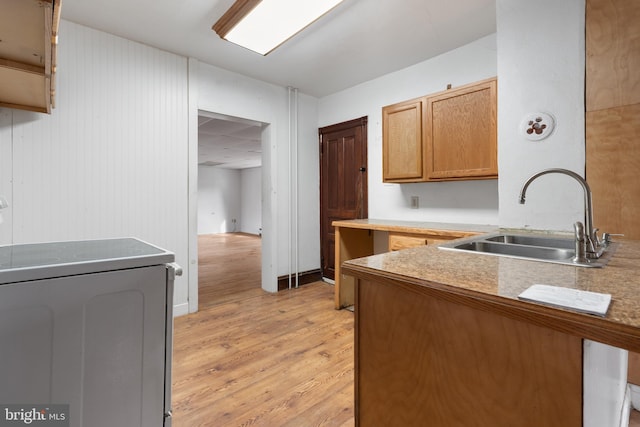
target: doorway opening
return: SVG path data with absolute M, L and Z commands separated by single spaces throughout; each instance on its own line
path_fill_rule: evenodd
M 259 291 L 261 287 L 262 269 L 261 244 L 262 228 L 262 143 L 263 123 L 199 110 L 198 117 L 198 182 L 197 186 L 198 298 L 200 306 L 214 305 L 239 298 L 246 292 Z

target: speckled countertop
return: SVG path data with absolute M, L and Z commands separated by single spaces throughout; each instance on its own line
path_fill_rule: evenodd
M 640 351 L 640 241 L 622 241 L 618 245 L 608 265 L 603 268 L 587 268 L 494 256 L 441 250 L 436 246 L 426 246 L 351 260 L 343 263 L 342 272 L 362 279 L 383 281 L 427 288 L 432 295 L 450 298 L 515 318 L 630 350 Z M 516 296 L 533 284 L 544 284 L 611 294 L 612 300 L 605 318 L 518 300 Z
M 492 225 L 465 224 L 432 222 L 408 221 L 377 219 L 357 219 L 353 220 L 341 220 L 333 221 L 332 225 L 338 227 L 365 229 L 379 231 L 391 231 L 407 233 L 415 233 L 426 234 L 431 233 L 440 235 L 447 234 L 446 232 L 483 233 L 487 233 L 498 230 L 498 226 Z

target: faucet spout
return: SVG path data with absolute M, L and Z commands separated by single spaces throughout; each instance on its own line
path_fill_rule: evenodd
M 584 193 L 585 215 L 585 230 L 587 249 L 588 254 L 596 258 L 598 257 L 598 248 L 599 244 L 596 232 L 593 226 L 593 214 L 591 190 L 586 180 L 576 173 L 567 169 L 555 168 L 543 170 L 531 176 L 524 184 L 520 192 L 519 201 L 520 204 L 524 204 L 527 189 L 534 180 L 541 176 L 552 173 L 564 174 L 573 178 L 582 186 Z

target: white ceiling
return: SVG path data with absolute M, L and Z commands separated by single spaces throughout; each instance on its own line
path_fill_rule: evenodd
M 255 123 L 215 118 L 199 115 L 198 164 L 205 166 L 214 166 L 229 169 L 243 169 L 261 166 L 261 126 Z
M 285 87 L 291 86 L 306 94 L 321 97 L 420 62 L 465 44 L 496 31 L 496 13 L 495 0 L 347 0 L 265 57 L 220 39 L 211 27 L 235 1 L 227 0 L 62 0 L 62 18 L 97 29 L 189 57 L 248 76 Z
M 132 40 L 136 41 L 284 87 L 291 86 L 308 95 L 322 97 L 420 62 L 468 43 L 496 31 L 496 0 L 347 0 L 265 57 L 220 39 L 211 27 L 235 1 L 228 0 L 62 0 L 62 18 Z M 256 166 L 254 157 L 259 157 L 259 127 L 216 119 L 207 121 L 201 118 L 199 162 L 227 162 L 224 167 L 239 168 Z

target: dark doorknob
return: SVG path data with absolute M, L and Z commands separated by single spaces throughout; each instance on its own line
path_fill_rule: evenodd
M 360 167 L 359 170 L 360 172 L 364 172 L 366 171 L 366 167 Z

